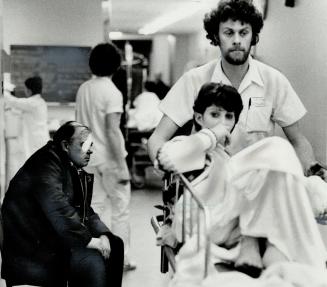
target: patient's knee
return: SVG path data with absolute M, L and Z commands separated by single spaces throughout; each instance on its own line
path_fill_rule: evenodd
M 293 148 L 293 147 L 289 141 L 281 137 L 277 136 L 272 136 L 274 137 L 267 138 L 268 143 L 276 147 L 278 150 L 279 151 L 283 150 L 287 152 L 295 150 Z

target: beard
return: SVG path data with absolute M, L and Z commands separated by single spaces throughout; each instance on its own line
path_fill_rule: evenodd
M 251 46 L 246 50 L 247 49 L 237 50 L 231 50 L 227 52 L 224 56 L 225 59 L 229 64 L 234 65 L 243 65 L 247 60 L 249 56 L 251 48 Z M 238 53 L 243 55 L 236 56 L 232 55 L 235 53 Z

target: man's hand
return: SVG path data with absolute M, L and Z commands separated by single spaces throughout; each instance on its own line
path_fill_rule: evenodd
M 155 174 L 162 178 L 163 177 L 165 172 L 164 168 L 160 165 L 158 160 L 157 158 L 153 161 L 153 165 Z M 157 155 L 158 156 L 160 152 L 160 150 L 159 148 Z
M 327 170 L 326 169 L 322 169 L 321 173 L 317 174 L 319 176 L 326 182 L 327 182 Z
M 127 166 L 126 161 L 124 161 L 122 165 L 122 166 L 117 167 L 116 172 L 116 177 L 119 184 L 126 184 L 130 181 L 130 177 L 129 170 Z
M 99 251 L 104 258 L 107 259 L 109 258 L 111 249 L 109 240 L 106 235 L 101 235 L 100 238 L 92 238 L 88 245 L 87 244 L 87 248 L 95 249 Z
M 96 249 L 100 251 L 101 253 L 101 240 L 98 238 L 92 238 L 88 245 L 87 244 L 87 248 L 94 249 Z
M 327 182 L 327 170 L 326 166 L 325 166 L 321 164 L 317 163 L 313 165 L 307 170 L 306 175 L 309 176 L 315 175 L 320 177 L 321 178 L 326 182 Z
M 323 168 L 321 168 L 315 175 L 319 176 L 320 177 L 326 182 L 327 182 L 327 170 Z
M 175 234 L 170 226 L 166 224 L 165 224 L 163 225 L 162 225 L 157 234 L 156 239 L 156 245 L 158 246 L 162 246 L 166 245 L 170 246 L 174 248 L 177 246 L 178 242 Z
M 102 248 L 102 252 L 101 252 L 103 256 L 105 259 L 109 259 L 110 254 L 111 250 L 110 242 L 107 236 L 105 235 L 101 235 L 100 237 Z

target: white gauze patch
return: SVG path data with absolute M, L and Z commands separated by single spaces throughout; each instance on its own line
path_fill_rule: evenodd
M 83 152 L 87 152 L 90 148 L 93 142 L 92 136 L 93 135 L 89 134 L 86 140 L 82 145 L 82 150 Z

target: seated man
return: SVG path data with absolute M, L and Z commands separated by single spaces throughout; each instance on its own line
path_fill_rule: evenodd
M 11 181 L 2 206 L 3 226 L 4 237 L 2 255 L 2 277 L 9 283 L 14 285 L 31 284 L 41 286 L 66 286 L 67 280 L 71 286 L 81 287 L 121 286 L 123 268 L 124 250 L 122 240 L 110 232 L 90 206 L 92 196 L 93 176 L 85 172 L 82 168 L 87 165 L 92 153 L 92 137 L 89 128 L 74 121 L 70 121 L 61 126 L 55 133 L 53 139 L 40 149 L 28 159 Z
M 194 125 L 199 132 L 190 136 L 178 137 L 168 142 L 159 150 L 157 159 L 164 169 L 180 173 L 196 169 L 205 168 L 204 172 L 192 181 L 193 186 L 198 196 L 210 211 L 211 219 L 211 239 L 215 243 L 226 248 L 228 253 L 237 242 L 241 242 L 234 256 L 230 255 L 228 260 L 235 262 L 236 267 L 248 265 L 258 268 L 268 267 L 279 261 L 295 261 L 324 269 L 326 257 L 323 252 L 324 246 L 315 221 L 310 199 L 311 190 L 307 190 L 308 180 L 303 175 L 302 168 L 293 148 L 287 141 L 277 137 L 266 138 L 252 145 L 231 157 L 224 151 L 224 147 L 230 142 L 230 134 L 236 124 L 243 105 L 240 96 L 234 88 L 224 85 L 212 83 L 202 85 L 194 105 Z M 181 204 L 177 203 L 173 228 L 178 240 L 181 228 Z M 259 252 L 256 237 L 261 237 L 265 239 L 266 247 L 262 258 Z M 325 182 L 318 177 L 316 184 L 309 186 L 326 186 Z

